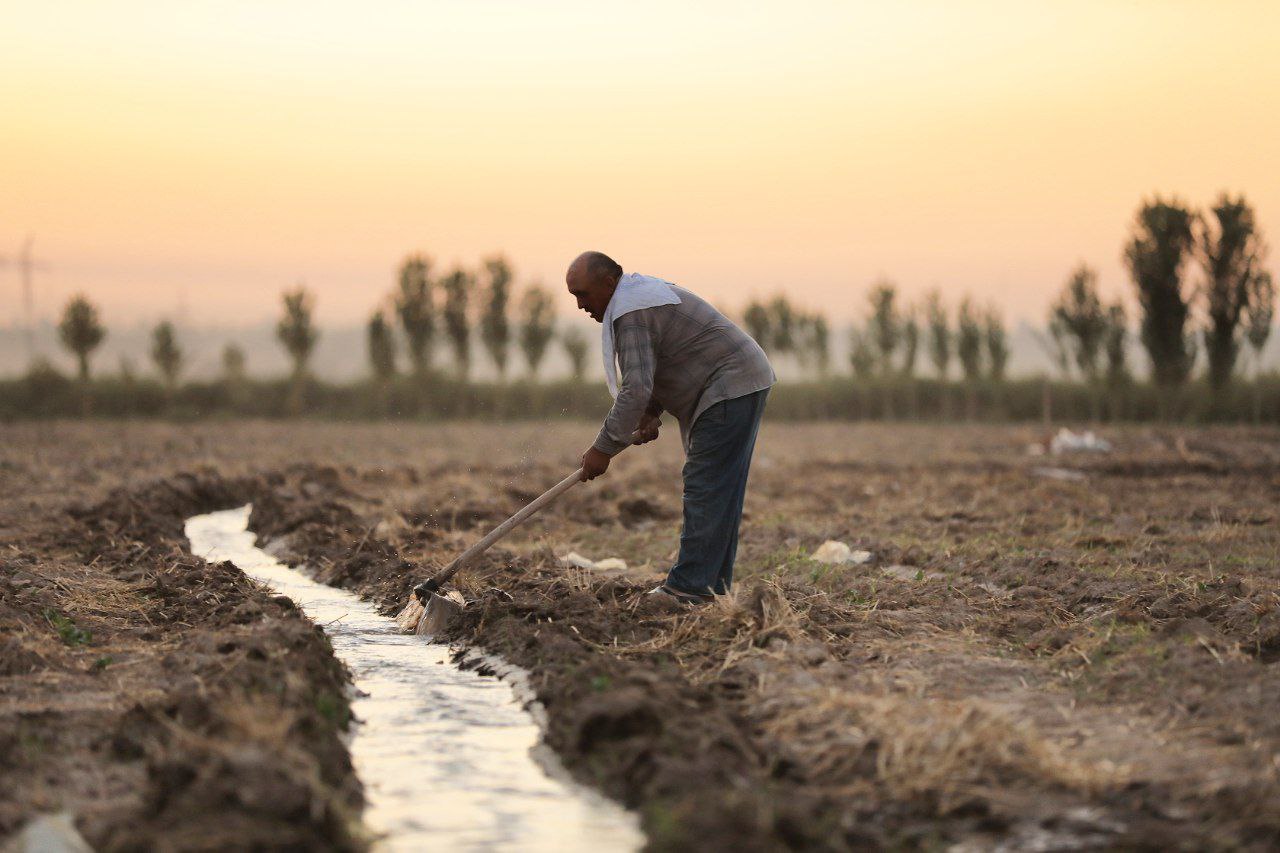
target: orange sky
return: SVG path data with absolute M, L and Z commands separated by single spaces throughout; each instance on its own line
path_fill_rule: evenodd
M 362 320 L 389 286 L 399 257 L 420 248 L 445 265 L 504 250 L 521 273 L 560 287 L 564 265 L 583 247 L 609 251 L 627 267 L 676 280 L 731 308 L 776 288 L 846 319 L 862 313 L 868 283 L 887 274 L 912 295 L 936 285 L 999 302 L 1012 317 L 1037 319 L 1073 264 L 1082 258 L 1099 267 L 1108 293 L 1129 290 L 1118 256 L 1133 210 L 1151 192 L 1174 193 L 1203 206 L 1220 190 L 1246 191 L 1270 233 L 1280 235 L 1280 4 L 1176 1 L 1041 3 L 730 3 L 402 2 L 41 2 L 7 8 L 0 40 L 0 255 L 11 255 L 28 231 L 51 269 L 37 276 L 39 314 L 52 317 L 71 293 L 83 289 L 102 305 L 108 324 L 172 316 L 183 303 L 190 321 L 256 321 L 275 314 L 280 289 L 302 279 L 317 292 L 322 322 Z M 0 269 L 0 324 L 17 318 L 18 279 L 12 265 Z

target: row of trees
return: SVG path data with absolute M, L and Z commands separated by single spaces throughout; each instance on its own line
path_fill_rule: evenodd
M 950 379 L 952 364 L 958 360 L 967 391 L 967 407 L 972 415 L 977 384 L 986 380 L 998 384 L 1004 382 L 1010 355 L 1009 339 L 1003 318 L 995 308 L 979 309 L 971 298 L 963 296 L 952 314 L 939 290 L 929 293 L 920 305 L 903 305 L 895 284 L 884 279 L 873 286 L 869 294 L 867 320 L 850 328 L 848 353 L 852 373 L 858 380 L 915 381 L 921 349 L 926 350 L 937 378 L 945 383 Z M 829 327 L 824 317 L 795 307 L 781 294 L 766 300 L 752 300 L 744 311 L 744 323 L 751 335 L 771 354 L 790 354 L 804 367 L 815 368 L 821 378 L 828 374 L 831 360 Z M 891 396 L 885 395 L 887 414 L 892 415 Z
M 1150 358 L 1152 383 L 1168 392 L 1188 383 L 1200 349 L 1207 354 L 1206 376 L 1215 398 L 1222 398 L 1232 381 L 1245 344 L 1252 350 L 1256 378 L 1274 320 L 1276 286 L 1271 274 L 1262 267 L 1267 250 L 1253 210 L 1244 198 L 1222 194 L 1205 215 L 1177 201 L 1157 198 L 1140 207 L 1124 255 L 1141 312 L 1138 339 Z M 1070 276 L 1049 311 L 1050 352 L 1065 378 L 1076 374 L 1091 390 L 1095 417 L 1102 392 L 1113 392 L 1132 381 L 1127 359 L 1128 322 L 1122 302 L 1104 304 L 1098 289 L 1096 271 L 1083 262 Z
M 1204 215 L 1175 200 L 1155 199 L 1139 208 L 1124 253 L 1141 313 L 1137 337 L 1151 360 L 1151 378 L 1158 388 L 1175 388 L 1188 382 L 1200 351 L 1206 354 L 1208 382 L 1217 393 L 1229 386 L 1246 342 L 1259 365 L 1274 319 L 1275 283 L 1263 266 L 1267 250 L 1252 208 L 1244 198 L 1223 195 Z M 529 376 L 535 376 L 557 336 L 578 379 L 584 374 L 589 342 L 577 326 L 557 332 L 552 293 L 535 281 L 515 298 L 513 269 L 501 255 L 484 259 L 475 271 L 458 266 L 435 276 L 431 259 L 417 253 L 402 261 L 393 287 L 366 323 L 368 356 L 373 376 L 384 384 L 402 372 L 420 378 L 432 374 L 435 355 L 442 344 L 450 350 L 457 379 L 468 380 L 476 341 L 491 361 L 501 382 L 510 373 L 513 349 L 520 349 Z M 866 319 L 850 330 L 848 353 L 851 372 L 861 380 L 915 379 L 921 354 L 926 355 L 938 380 L 949 382 L 954 363 L 967 386 L 1005 381 L 1010 352 L 1008 332 L 1000 312 L 963 296 L 950 308 L 938 290 L 917 303 L 905 304 L 892 281 L 880 281 L 869 292 Z M 1072 272 L 1049 308 L 1045 348 L 1065 378 L 1081 380 L 1097 394 L 1133 382 L 1128 359 L 1129 324 L 1123 304 L 1103 302 L 1095 270 L 1083 263 Z M 742 317 L 746 328 L 771 354 L 787 356 L 823 377 L 831 372 L 831 329 L 826 319 L 779 296 L 749 302 Z M 292 360 L 295 385 L 302 382 L 319 335 L 313 320 L 314 299 L 302 285 L 285 293 L 276 335 Z M 91 355 L 107 335 L 96 308 L 82 295 L 67 305 L 59 329 L 61 342 L 75 355 L 82 381 L 89 378 Z M 165 320 L 154 328 L 150 355 L 167 388 L 177 386 L 186 359 L 172 324 Z M 224 372 L 230 380 L 244 377 L 245 353 L 230 344 L 223 353 Z
M 396 287 L 367 323 L 368 352 L 373 373 L 380 381 L 388 381 L 399 372 L 400 331 L 408 359 L 409 373 L 421 377 L 430 374 L 440 332 L 449 346 L 458 378 L 465 380 L 470 375 L 473 332 L 477 332 L 481 345 L 492 362 L 500 380 L 507 378 L 513 342 L 522 351 L 529 374 L 536 375 L 556 334 L 553 295 L 537 282 L 524 289 L 512 317 L 513 271 L 503 256 L 485 258 L 478 274 L 458 266 L 437 278 L 432 278 L 432 261 L 422 254 L 408 256 L 399 269 Z M 576 379 L 584 375 L 588 348 L 587 338 L 577 327 L 567 329 L 559 336 Z
M 60 342 L 76 359 L 78 376 L 82 382 L 90 379 L 90 360 L 93 353 L 106 339 L 107 332 L 96 307 L 83 295 L 77 295 L 67 304 L 57 330 Z M 284 313 L 276 328 L 277 337 L 294 363 L 293 377 L 304 376 L 319 333 L 312 320 L 313 299 L 301 284 L 297 289 L 283 293 Z M 152 328 L 149 356 L 166 387 L 173 388 L 178 385 L 186 359 L 172 322 L 165 319 Z M 244 351 L 234 344 L 228 344 L 223 352 L 224 372 L 230 377 L 243 376 L 245 371 Z M 129 377 L 134 369 L 131 361 L 126 358 L 122 360 L 122 373 Z

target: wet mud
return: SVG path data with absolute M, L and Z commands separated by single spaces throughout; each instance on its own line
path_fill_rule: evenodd
M 6 781 L 0 796 L 0 833 L 11 833 L 35 813 L 69 809 L 89 844 L 100 850 L 270 848 L 361 849 L 357 820 L 362 796 L 341 737 L 347 723 L 347 678 L 321 633 L 287 599 L 268 593 L 229 564 L 207 565 L 187 552 L 182 530 L 185 515 L 245 500 L 260 484 L 205 475 L 181 475 L 140 487 L 114 491 L 97 503 L 71 505 L 62 513 L 27 524 L 0 560 L 0 618 L 6 640 L 0 651 L 0 759 Z

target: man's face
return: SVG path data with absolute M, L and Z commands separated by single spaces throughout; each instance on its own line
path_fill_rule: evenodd
M 613 293 L 615 283 L 607 277 L 591 276 L 583 266 L 573 265 L 566 275 L 567 288 L 577 301 L 578 308 L 586 312 L 597 322 L 603 322 L 603 317 Z

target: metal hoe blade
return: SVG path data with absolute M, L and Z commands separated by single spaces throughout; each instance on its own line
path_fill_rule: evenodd
M 417 623 L 415 630 L 416 635 L 433 636 L 443 634 L 465 605 L 461 595 L 454 590 L 447 595 L 431 594 Z

